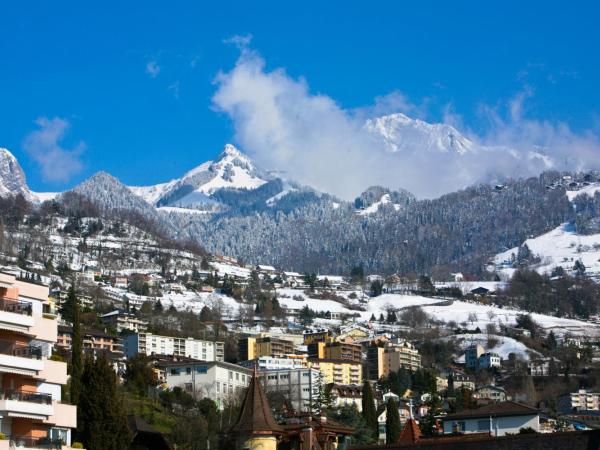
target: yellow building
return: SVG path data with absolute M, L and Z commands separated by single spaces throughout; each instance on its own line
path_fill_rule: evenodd
M 333 335 L 331 331 L 327 329 L 317 329 L 315 330 L 309 330 L 305 331 L 303 335 L 304 341 L 304 345 L 308 345 L 319 342 L 331 342 L 333 339 Z
M 324 378 L 324 383 L 332 383 L 348 385 L 359 385 L 362 381 L 362 363 L 357 361 L 333 359 L 326 359 L 308 358 L 308 366 L 320 370 Z
M 294 353 L 294 345 L 292 342 L 283 339 L 275 338 L 265 334 L 255 337 L 247 337 L 240 339 L 238 343 L 239 359 L 242 360 L 251 360 L 265 356 L 268 356 L 281 358 Z
M 331 342 L 316 342 L 308 345 L 308 353 L 310 358 L 337 360 L 335 359 L 344 360 L 348 360 L 360 362 L 362 359 L 362 349 L 360 345 L 336 341 Z
M 417 349 L 411 343 L 404 341 L 397 343 L 386 342 L 372 343 L 367 350 L 367 363 L 368 379 L 375 380 L 385 377 L 391 372 L 395 372 L 402 368 L 414 371 L 418 370 L 421 366 L 421 357 Z

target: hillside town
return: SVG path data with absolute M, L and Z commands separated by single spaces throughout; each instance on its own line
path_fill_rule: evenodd
M 448 281 L 367 274 L 357 265 L 345 276 L 287 272 L 268 265 L 245 265 L 228 256 L 186 256 L 184 267 L 177 270 L 177 260 L 139 272 L 132 268 L 117 270 L 84 265 L 80 270 L 59 274 L 6 265 L 0 275 L 6 321 L 5 344 L 8 356 L 4 385 L 15 389 L 29 417 L 41 417 L 46 426 L 4 420 L 3 431 L 13 444 L 59 442 L 70 449 L 72 429 L 78 426 L 74 405 L 61 407 L 60 390 L 51 386 L 69 385 L 65 361 L 73 371 L 74 347 L 93 360 L 103 359 L 116 382 L 115 388 L 137 400 L 126 408 L 129 430 L 142 441 L 144 432 L 160 436 L 165 445 L 185 445 L 186 438 L 147 409 L 154 403 L 172 405 L 160 414 L 175 414 L 182 405 L 211 404 L 219 427 L 207 432 L 206 447 L 212 441 L 234 446 L 229 429 L 255 421 L 260 406 L 275 439 L 272 448 L 301 441 L 307 423 L 315 422 L 313 443 L 306 448 L 399 444 L 452 443 L 510 436 L 576 433 L 597 428 L 600 415 L 600 390 L 596 381 L 600 358 L 600 329 L 592 316 L 586 320 L 560 318 L 501 306 L 510 282 L 467 281 L 457 272 Z M 72 408 L 58 415 L 47 408 Z M 42 363 L 39 368 L 30 367 L 32 358 Z M 10 379 L 10 373 L 20 373 L 18 381 Z M 42 365 L 58 365 L 51 372 Z M 7 417 L 13 414 L 7 403 Z M 145 432 L 132 431 L 137 425 Z

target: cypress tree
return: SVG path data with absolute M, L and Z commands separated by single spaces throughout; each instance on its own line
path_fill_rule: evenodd
M 70 400 L 72 404 L 76 405 L 78 404 L 81 391 L 81 377 L 83 372 L 82 349 L 82 342 L 80 324 L 80 313 L 79 302 L 76 296 L 74 284 L 72 284 L 68 292 L 67 301 L 71 307 L 71 314 L 73 326 L 71 353 L 71 357 Z
M 115 372 L 107 360 L 106 356 L 102 354 L 97 357 L 96 361 L 90 356 L 86 357 L 82 380 L 82 388 L 78 410 L 78 427 L 80 438 L 86 449 L 91 450 L 125 450 L 129 448 L 130 438 L 125 411 L 120 397 L 117 391 L 117 384 Z
M 386 444 L 394 444 L 398 442 L 400 435 L 401 431 L 400 420 L 398 409 L 398 405 L 395 399 L 391 398 L 388 402 L 386 408 Z
M 374 401 L 374 397 L 373 392 L 371 386 L 367 380 L 365 380 L 363 385 L 362 398 L 362 414 L 364 419 L 374 438 L 377 438 L 378 434 L 378 425 L 377 414 Z

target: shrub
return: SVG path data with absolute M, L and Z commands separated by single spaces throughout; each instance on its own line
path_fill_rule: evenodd
M 83 449 L 84 447 L 82 443 L 80 442 L 73 442 L 71 446 L 74 449 Z

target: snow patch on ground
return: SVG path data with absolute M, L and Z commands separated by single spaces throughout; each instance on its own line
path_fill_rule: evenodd
M 482 345 L 487 352 L 497 353 L 502 359 L 508 359 L 510 353 L 518 354 L 526 360 L 530 360 L 530 355 L 540 356 L 539 353 L 529 348 L 522 343 L 512 338 L 499 335 L 475 334 L 461 334 L 457 335 L 454 335 L 443 338 L 445 340 L 452 340 L 456 342 L 463 352 L 470 346 L 475 345 Z M 497 345 L 492 348 L 487 347 L 488 337 L 497 340 Z
M 380 206 L 387 204 L 391 202 L 390 194 L 384 194 L 379 201 L 372 204 L 368 207 L 358 213 L 360 215 L 369 215 L 377 212 Z M 394 204 L 392 205 L 397 212 L 400 208 L 400 205 Z
M 600 274 L 600 234 L 584 235 L 577 234 L 573 225 L 567 223 L 563 224 L 547 233 L 525 241 L 531 252 L 541 258 L 541 262 L 531 268 L 541 273 L 551 273 L 554 268 L 559 266 L 567 271 L 571 271 L 576 261 L 581 260 L 586 268 L 586 274 L 592 276 Z M 506 275 L 512 275 L 512 255 L 518 255 L 518 246 L 494 256 L 494 262 L 497 268 Z

